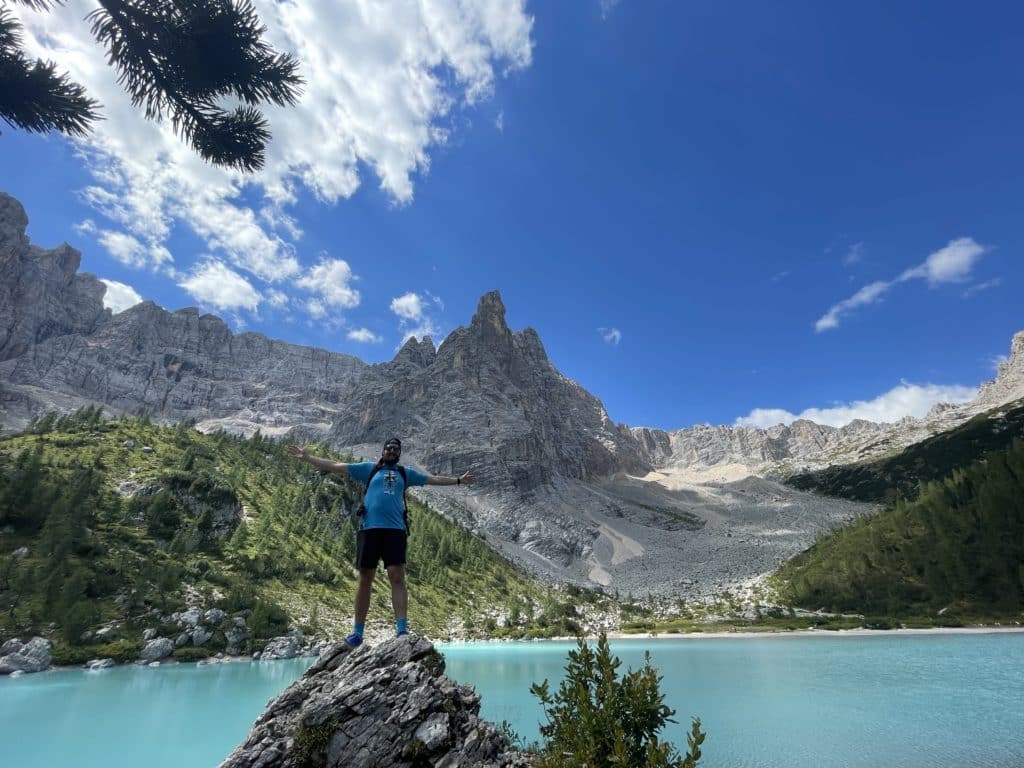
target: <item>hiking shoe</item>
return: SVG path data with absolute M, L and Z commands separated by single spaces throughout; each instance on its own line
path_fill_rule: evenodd
M 350 647 L 354 649 L 361 645 L 363 641 L 363 636 L 357 633 L 353 633 L 348 636 L 345 639 L 346 644 Z

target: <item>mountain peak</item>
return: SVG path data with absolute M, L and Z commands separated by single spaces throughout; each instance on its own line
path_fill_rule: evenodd
M 27 247 L 28 241 L 26 234 L 28 223 L 28 218 L 24 208 L 18 200 L 6 193 L 0 192 L 0 247 L 19 246 Z
M 482 296 L 471 322 L 471 327 L 489 327 L 508 330 L 505 318 L 506 310 L 499 291 L 495 290 L 487 293 Z

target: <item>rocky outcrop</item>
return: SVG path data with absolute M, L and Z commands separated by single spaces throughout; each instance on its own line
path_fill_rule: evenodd
M 413 636 L 394 638 L 375 647 L 352 650 L 342 642 L 328 647 L 304 676 L 277 697 L 255 723 L 246 740 L 221 764 L 221 768 L 284 768 L 318 765 L 330 768 L 387 768 L 401 766 L 441 768 L 525 768 L 529 763 L 511 749 L 507 739 L 493 725 L 479 718 L 480 698 L 469 685 L 460 686 L 444 675 L 445 660 L 429 641 Z
M 111 318 L 110 311 L 103 308 L 102 300 L 106 287 L 92 275 L 77 274 L 82 255 L 65 243 L 48 251 L 31 244 L 26 234 L 28 219 L 22 206 L 11 196 L 0 192 L 0 273 L 4 276 L 0 284 L 0 361 L 23 355 L 38 344 L 50 338 L 71 334 L 89 334 Z
M 0 675 L 5 675 L 17 672 L 28 673 L 39 672 L 48 669 L 52 662 L 50 641 L 40 637 L 35 637 L 26 643 L 13 639 L 6 641 L 0 648 Z

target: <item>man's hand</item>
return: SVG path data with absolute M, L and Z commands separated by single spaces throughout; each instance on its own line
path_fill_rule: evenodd
M 464 485 L 468 484 L 472 484 L 475 480 L 475 476 L 467 471 L 466 473 L 459 477 L 459 484 Z
M 308 457 L 304 449 L 296 445 L 288 445 L 287 450 L 288 454 L 292 457 L 300 460 L 304 460 Z

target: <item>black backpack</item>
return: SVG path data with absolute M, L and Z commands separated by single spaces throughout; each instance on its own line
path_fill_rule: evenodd
M 403 481 L 403 518 L 407 536 L 410 532 L 410 524 L 406 494 L 408 483 L 406 470 L 404 466 L 395 464 L 394 468 L 399 474 Z M 366 485 L 360 506 L 356 511 L 356 515 L 361 518 L 365 516 L 366 512 L 365 499 L 368 492 L 369 486 L 375 476 L 383 467 L 382 463 L 378 462 L 371 471 L 366 482 Z

